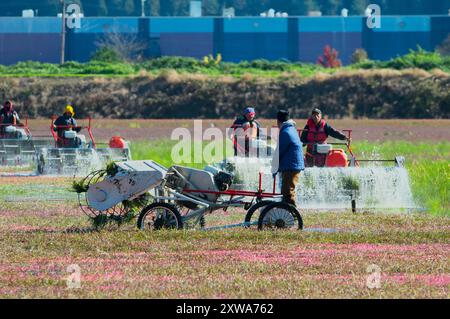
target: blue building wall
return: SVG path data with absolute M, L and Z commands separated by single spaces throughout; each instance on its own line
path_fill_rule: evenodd
M 53 18 L 35 18 L 31 19 L 23 18 L 12 18 L 6 17 L 0 19 L 0 64 L 13 64 L 21 61 L 34 60 L 32 61 L 59 63 L 60 59 L 61 35 L 61 20 Z
M 322 54 L 325 46 L 329 45 L 337 50 L 340 58 L 344 64 L 350 64 L 351 56 L 355 50 L 362 47 L 362 31 L 363 19 L 359 17 L 350 17 L 346 18 L 340 17 L 303 17 L 299 19 L 298 27 L 299 47 L 299 60 L 303 62 L 315 63 L 320 55 Z
M 213 53 L 214 43 L 214 18 L 193 19 L 189 18 L 174 18 L 170 19 L 164 18 L 145 19 L 149 25 L 149 34 L 152 39 L 159 39 L 159 51 L 161 55 L 178 56 L 186 56 L 200 58 Z M 158 41 L 153 41 L 154 46 L 158 46 Z
M 382 60 L 387 60 L 393 57 L 406 54 L 411 49 L 415 49 L 419 46 L 426 50 L 434 50 L 435 46 L 432 45 L 431 38 L 432 33 L 431 26 L 431 17 L 423 16 L 419 16 L 393 17 L 384 17 L 381 21 L 381 29 L 369 29 L 364 25 L 365 28 L 363 37 L 365 42 L 363 46 L 371 59 Z M 450 31 L 450 29 L 447 29 L 447 35 Z M 450 21 L 450 16 L 446 18 Z
M 163 17 L 141 18 L 137 17 L 117 18 L 110 17 L 82 18 L 80 29 L 68 29 L 66 37 L 66 60 L 88 61 L 97 49 L 99 42 L 108 37 L 108 33 L 114 32 L 135 38 L 146 45 L 145 57 L 153 57 L 169 55 L 201 58 L 206 55 L 221 53 L 224 60 L 236 62 L 257 59 L 298 61 L 315 63 L 327 44 L 337 49 L 344 64 L 350 63 L 353 52 L 359 48 L 365 48 L 371 59 L 386 60 L 406 53 L 411 49 L 416 49 L 418 45 L 427 50 L 432 50 L 444 40 L 450 32 L 450 16 L 384 16 L 381 21 L 381 29 L 368 29 L 365 17 L 307 17 L 267 18 L 253 17 L 219 18 L 207 17 L 203 18 Z M 21 18 L 1 17 L 0 22 L 0 64 L 10 64 L 27 60 L 58 63 L 61 43 L 61 20 L 57 18 Z
M 244 60 L 253 60 L 257 58 L 270 60 L 289 59 L 288 46 L 288 19 L 271 19 L 249 18 L 235 18 L 233 19 L 227 19 L 223 20 L 222 50 L 221 52 L 225 61 L 238 62 Z
M 129 35 L 137 38 L 139 34 L 139 26 L 138 19 L 134 18 L 114 18 L 104 17 L 106 18 L 86 19 L 81 19 L 81 28 L 77 29 L 67 29 L 66 44 L 66 61 L 72 60 L 74 61 L 85 62 L 90 60 L 93 54 L 98 49 L 98 45 L 106 38 L 108 33 L 119 33 L 125 35 Z

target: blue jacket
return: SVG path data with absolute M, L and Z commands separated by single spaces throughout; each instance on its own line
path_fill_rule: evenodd
M 62 115 L 56 119 L 54 123 L 55 128 L 54 129 L 57 133 L 59 138 L 64 138 L 64 132 L 68 130 L 69 130 L 68 126 L 72 126 L 72 130 L 78 132 L 80 132 L 81 128 L 77 127 L 77 123 L 75 119 L 72 117 L 66 115 Z
M 274 155 L 277 156 L 278 153 L 279 164 L 277 168 L 276 158 L 274 160 L 272 173 L 290 171 L 299 172 L 305 169 L 303 153 L 302 146 L 299 135 L 294 122 L 290 120 L 284 123 L 283 124 L 280 130 L 278 143 L 277 150 Z
M 55 120 L 54 125 L 57 126 L 71 126 L 76 127 L 77 125 L 76 120 L 72 117 L 70 117 L 66 115 L 61 115 Z

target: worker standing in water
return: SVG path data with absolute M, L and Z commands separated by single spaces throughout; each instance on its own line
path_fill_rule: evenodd
M 339 140 L 346 140 L 349 144 L 352 140 L 340 132 L 332 128 L 329 124 L 325 122 L 322 117 L 322 113 L 320 109 L 314 108 L 301 135 L 301 142 L 307 146 L 306 157 L 306 167 L 313 167 L 315 166 L 320 167 L 324 167 L 326 162 L 326 154 L 318 154 L 315 148 L 315 145 L 320 144 L 324 144 L 329 136 L 333 137 Z
M 245 154 L 245 156 L 248 156 L 250 151 L 250 145 L 252 141 L 257 140 L 261 137 L 261 126 L 259 122 L 255 120 L 256 113 L 254 107 L 248 107 L 243 111 L 243 116 L 236 119 L 231 127 L 233 130 L 230 137 L 232 139 L 234 148 L 234 155 L 238 157 L 238 152 Z
M 280 110 L 277 115 L 277 125 L 279 129 L 279 136 L 276 150 L 275 151 L 272 162 L 272 173 L 275 177 L 279 172 L 281 175 L 281 192 L 283 196 L 283 201 L 289 204 L 296 206 L 296 185 L 298 184 L 300 173 L 305 169 L 303 155 L 302 144 L 299 137 L 295 122 L 289 119 L 289 112 L 284 110 Z

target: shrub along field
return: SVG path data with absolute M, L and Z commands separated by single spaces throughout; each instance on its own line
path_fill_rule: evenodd
M 98 52 L 89 63 L 83 63 L 69 61 L 61 65 L 28 61 L 9 66 L 0 65 L 0 76 L 26 77 L 32 76 L 123 76 L 136 75 L 143 71 L 156 75 L 165 70 L 173 69 L 183 74 L 190 74 L 194 73 L 215 76 L 229 75 L 235 77 L 241 77 L 247 74 L 257 75 L 259 77 L 277 77 L 282 76 L 286 73 L 291 73 L 303 77 L 310 77 L 320 72 L 335 73 L 339 68 L 326 68 L 319 64 L 293 63 L 286 60 L 276 61 L 258 60 L 236 63 L 222 62 L 220 56 L 209 56 L 201 60 L 183 57 L 164 57 L 138 62 L 129 62 L 122 59 L 109 49 L 103 49 Z M 370 69 L 392 69 L 401 70 L 414 68 L 429 71 L 437 69 L 450 73 L 450 57 L 441 55 L 437 52 L 427 52 L 418 47 L 418 50 L 387 61 L 375 61 L 360 57 L 357 62 L 341 69 L 347 70 Z
M 154 298 L 300 298 L 308 297 L 344 298 L 448 298 L 450 282 L 449 266 L 450 252 L 450 203 L 448 191 L 450 143 L 442 139 L 413 142 L 402 141 L 394 128 L 392 132 L 393 141 L 355 141 L 354 151 L 362 157 L 375 155 L 381 158 L 393 158 L 396 154 L 405 156 L 415 198 L 426 210 L 412 213 L 334 212 L 303 212 L 305 231 L 258 232 L 254 229 L 234 229 L 211 231 L 192 230 L 147 232 L 137 231 L 133 223 L 119 227 L 112 225 L 98 231 L 93 229 L 89 221 L 77 207 L 76 195 L 68 190 L 73 178 L 27 177 L 0 177 L 0 298 L 29 297 L 62 298 L 104 297 L 121 298 L 147 297 Z M 167 136 L 152 140 L 131 141 L 134 159 L 151 158 L 165 165 L 171 165 L 170 155 L 172 142 Z M 237 208 L 224 212 L 217 212 L 206 217 L 206 226 L 223 225 L 242 221 L 245 213 Z M 81 285 L 80 289 L 67 289 L 67 281 L 74 264 L 79 266 Z M 374 282 L 379 277 L 379 288 L 369 288 Z M 412 124 L 403 120 L 396 128 Z M 370 133 L 373 126 L 365 125 Z

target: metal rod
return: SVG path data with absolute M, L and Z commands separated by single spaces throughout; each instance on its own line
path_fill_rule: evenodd
M 91 130 L 91 118 L 89 115 L 88 120 L 88 126 L 87 128 L 89 136 L 92 142 L 92 145 L 95 150 L 96 146 L 96 145 L 94 137 Z
M 273 184 L 273 194 L 277 193 L 276 192 L 276 174 L 273 179 L 274 179 Z
M 269 193 L 262 193 L 247 191 L 243 191 L 231 190 L 220 192 L 218 191 L 200 190 L 184 189 L 183 192 L 190 193 L 202 193 L 207 194 L 224 195 L 235 196 L 256 197 L 263 198 L 281 196 L 281 194 Z
M 141 0 L 141 16 L 144 17 L 145 17 L 145 1 L 147 0 Z
M 204 207 L 187 214 L 188 215 L 182 216 L 182 217 L 184 221 L 186 220 L 190 220 L 201 215 L 203 216 L 205 213 L 207 209 L 207 207 Z
M 358 159 L 358 162 L 395 162 L 395 160 L 362 160 Z
M 173 194 L 180 198 L 197 204 L 200 205 L 204 206 L 209 207 L 210 205 L 204 202 L 199 201 L 191 198 L 187 196 L 181 194 L 177 192 L 173 191 L 169 189 L 169 193 Z
M 64 64 L 65 60 L 65 38 L 66 28 L 65 30 L 66 19 L 65 17 L 66 13 L 65 0 L 61 0 L 62 6 L 62 21 L 61 40 L 61 47 L 60 64 Z
M 217 230 L 233 228 L 242 227 L 249 227 L 253 225 L 257 225 L 259 223 L 257 222 L 243 222 L 245 223 L 234 224 L 222 226 L 219 226 L 211 227 L 203 229 L 203 230 L 208 231 L 213 230 Z
M 262 172 L 259 172 L 259 181 L 258 192 L 261 193 L 262 193 Z

